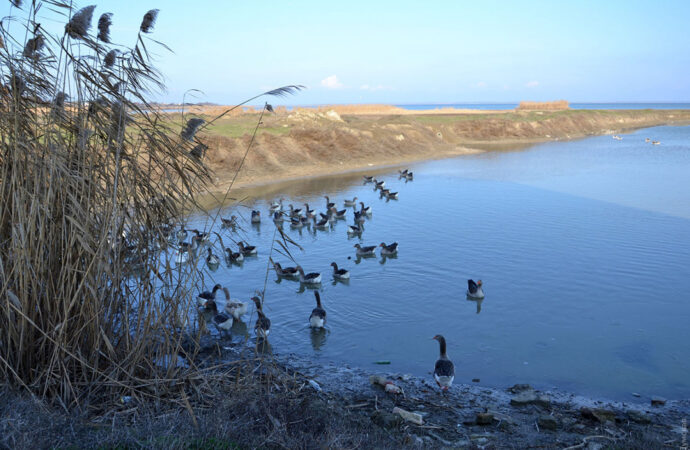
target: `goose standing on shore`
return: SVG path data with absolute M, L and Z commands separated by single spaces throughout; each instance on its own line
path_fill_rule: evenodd
M 482 288 L 482 280 L 478 280 L 475 283 L 472 279 L 468 279 L 467 297 L 475 299 L 484 299 L 485 295 Z
M 435 335 L 432 339 L 439 341 L 440 351 L 440 355 L 438 360 L 436 361 L 434 371 L 434 378 L 443 392 L 450 388 L 454 379 L 455 371 L 453 362 L 448 357 L 446 351 L 446 339 L 441 335 Z
M 376 246 L 367 246 L 363 247 L 358 243 L 353 246 L 357 249 L 355 253 L 359 256 L 371 256 L 375 255 Z
M 270 332 L 271 321 L 265 315 L 262 309 L 261 300 L 257 297 L 252 297 L 257 309 L 257 314 L 258 316 L 254 327 L 257 337 L 261 338 L 266 339 Z
M 228 307 L 230 303 L 230 296 L 229 292 L 227 288 L 223 287 L 223 291 L 225 295 L 226 301 L 225 312 L 217 314 L 213 317 L 213 321 L 221 336 L 224 332 L 228 333 L 232 327 L 234 319 L 233 315 L 228 311 Z
M 224 287 L 223 289 L 225 296 L 226 300 L 225 311 L 230 315 L 236 320 L 239 321 L 243 315 L 247 313 L 248 308 L 248 304 L 243 302 L 231 302 L 230 295 L 228 289 Z
M 321 283 L 321 274 L 314 272 L 306 274 L 305 273 L 302 267 L 298 265 L 296 268 L 299 273 L 299 278 L 301 283 L 306 284 L 313 285 Z
M 257 255 L 257 250 L 255 246 L 249 245 L 245 245 L 244 241 L 239 241 L 237 244 L 241 253 L 245 256 Z
M 349 280 L 350 278 L 350 273 L 347 269 L 338 268 L 337 264 L 334 262 L 332 262 L 331 265 L 333 268 L 333 278 L 337 280 Z
M 316 302 L 316 307 L 312 311 L 309 319 L 311 328 L 323 328 L 325 324 L 326 320 L 326 312 L 321 303 L 320 295 L 318 291 L 314 291 Z
M 398 244 L 399 243 L 395 242 L 389 245 L 387 245 L 383 242 L 379 245 L 381 248 L 381 255 L 385 255 L 388 256 L 392 255 L 397 254 Z

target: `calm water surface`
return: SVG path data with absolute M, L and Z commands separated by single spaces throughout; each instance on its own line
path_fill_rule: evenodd
M 314 294 L 293 281 L 279 280 L 266 267 L 275 228 L 266 216 L 259 228 L 245 222 L 238 236 L 216 228 L 228 246 L 229 238 L 244 239 L 259 248 L 259 257 L 209 273 L 204 288 L 218 282 L 228 286 L 233 296 L 245 301 L 267 281 L 265 310 L 273 324 L 270 342 L 275 353 L 311 355 L 315 360 L 336 361 L 378 370 L 377 360 L 391 360 L 385 369 L 427 377 L 437 357 L 437 343 L 430 338 L 439 333 L 446 336 L 461 384 L 480 377 L 482 384 L 501 387 L 524 381 L 542 388 L 556 387 L 584 394 L 629 399 L 631 392 L 675 398 L 690 398 L 690 182 L 690 127 L 658 127 L 623 135 L 622 142 L 605 136 L 564 143 L 551 143 L 516 152 L 494 152 L 414 165 L 415 179 L 407 184 L 397 178 L 397 171 L 382 176 L 389 187 L 401 193 L 399 201 L 382 201 L 370 185 L 362 185 L 360 175 L 298 183 L 284 188 L 285 204 L 309 202 L 316 211 L 325 209 L 324 193 L 342 205 L 342 199 L 356 196 L 374 209 L 361 240 L 347 238 L 345 222 L 339 221 L 331 231 L 291 230 L 287 223 L 283 229 L 305 250 L 291 249 L 296 261 L 308 271 L 322 271 L 321 295 L 329 316 L 326 334 L 313 334 L 308 327 L 308 317 L 314 305 Z M 376 245 L 383 241 L 401 243 L 398 258 L 356 260 L 353 244 Z M 467 278 L 483 279 L 487 298 L 480 303 L 465 299 Z M 332 283 L 329 264 L 333 261 L 352 271 L 350 284 Z M 271 198 L 244 201 L 266 215 Z M 204 227 L 210 220 L 204 214 L 190 216 L 190 226 Z M 222 216 L 240 213 L 248 219 L 248 208 L 223 208 Z M 273 251 L 274 260 L 294 266 L 288 258 Z M 645 136 L 662 142 L 657 147 L 644 142 Z
M 611 103 L 574 103 L 570 102 L 570 109 L 589 109 L 606 110 L 613 109 L 617 110 L 622 109 L 690 109 L 690 103 L 665 103 L 661 102 L 639 103 L 621 103 L 617 102 Z M 401 104 L 396 106 L 404 109 L 413 110 L 428 110 L 446 108 L 467 109 L 490 110 L 508 110 L 515 109 L 518 105 L 517 101 L 514 103 L 463 103 L 441 104 Z

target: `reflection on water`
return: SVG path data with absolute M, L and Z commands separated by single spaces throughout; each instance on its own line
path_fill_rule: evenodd
M 428 336 L 445 335 L 449 353 L 458 366 L 456 378 L 460 384 L 479 378 L 486 384 L 500 387 L 522 382 L 626 399 L 631 391 L 677 398 L 690 398 L 690 347 L 682 344 L 690 341 L 690 302 L 685 301 L 690 287 L 690 191 L 685 180 L 690 170 L 690 127 L 660 127 L 624 135 L 620 142 L 605 136 L 572 142 L 548 144 L 517 152 L 495 152 L 416 165 L 414 182 L 403 183 L 396 170 L 372 174 L 400 193 L 400 200 L 387 202 L 356 174 L 268 187 L 241 208 L 224 207 L 220 216 L 238 215 L 239 228 L 218 231 L 225 242 L 243 240 L 257 246 L 259 253 L 242 264 L 207 273 L 200 291 L 220 282 L 243 302 L 266 285 L 264 309 L 272 322 L 270 341 L 277 353 L 295 353 L 367 367 L 375 360 L 391 360 L 391 370 L 427 376 L 438 354 L 429 347 Z M 342 199 L 355 197 L 374 208 L 361 237 L 348 237 L 347 225 L 353 223 L 352 211 L 326 230 L 282 228 L 303 250 L 290 246 L 291 256 L 275 244 L 272 258 L 284 265 L 302 265 L 306 272 L 321 272 L 323 284 L 309 287 L 292 280 L 276 278 L 268 261 L 276 226 L 266 216 L 272 200 L 285 196 L 285 205 L 309 203 L 317 212 L 324 212 L 324 194 L 342 210 Z M 329 317 L 327 334 L 305 334 L 306 323 L 313 306 L 313 299 L 302 294 L 318 288 Z M 353 245 L 400 241 L 400 257 L 391 256 L 357 257 Z M 486 299 L 490 306 L 482 311 L 483 301 L 465 300 L 467 278 L 482 278 L 489 287 Z M 350 283 L 332 282 L 332 261 L 352 271 Z M 200 213 L 189 216 L 190 227 L 209 230 L 209 216 Z M 248 215 L 251 208 L 262 211 L 262 224 L 251 227 Z M 644 142 L 645 136 L 663 142 L 658 147 Z M 216 241 L 213 253 L 223 254 Z
M 328 333 L 327 329 L 323 328 L 310 328 L 310 335 L 312 347 L 315 351 L 319 351 L 325 345 L 327 338 Z
M 467 301 L 476 303 L 476 314 L 479 314 L 481 311 L 481 306 L 484 300 L 485 299 L 478 299 L 470 298 L 469 295 L 466 299 Z

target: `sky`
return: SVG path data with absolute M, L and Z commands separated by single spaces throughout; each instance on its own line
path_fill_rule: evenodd
M 302 84 L 308 88 L 296 96 L 273 103 L 299 105 L 354 103 L 410 104 L 538 101 L 564 99 L 574 102 L 690 102 L 690 1 L 581 0 L 573 1 L 373 1 L 309 1 L 111 0 L 98 2 L 93 24 L 103 12 L 113 12 L 112 36 L 116 42 L 133 44 L 143 14 L 151 8 L 161 9 L 151 38 L 164 42 L 174 51 L 156 50 L 156 64 L 165 76 L 167 92 L 155 95 L 159 100 L 180 103 L 187 90 L 196 89 L 192 101 L 235 104 L 264 91 L 288 84 Z M 40 14 L 46 26 L 63 27 L 45 7 Z

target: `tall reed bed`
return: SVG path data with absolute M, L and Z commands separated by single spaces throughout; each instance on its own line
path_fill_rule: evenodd
M 27 2 L 15 0 L 0 25 L 0 308 L 0 374 L 2 379 L 58 400 L 68 409 L 100 395 L 138 395 L 158 397 L 168 392 L 179 392 L 187 377 L 194 376 L 193 357 L 182 341 L 189 338 L 189 301 L 191 288 L 201 276 L 196 268 L 182 276 L 159 254 L 195 193 L 203 190 L 209 177 L 203 162 L 204 144 L 196 138 L 197 130 L 208 124 L 192 118 L 177 130 L 170 129 L 148 100 L 151 92 L 162 88 L 161 76 L 152 65 L 148 47 L 161 45 L 150 38 L 159 11 L 145 12 L 132 48 L 110 43 L 110 26 L 114 18 L 109 12 L 96 17 L 94 5 L 75 10 L 65 3 L 51 0 Z M 64 32 L 50 33 L 39 23 L 38 14 L 54 15 L 65 24 Z M 301 87 L 292 86 L 265 93 L 271 95 L 283 95 Z M 176 364 L 181 354 L 186 364 Z

